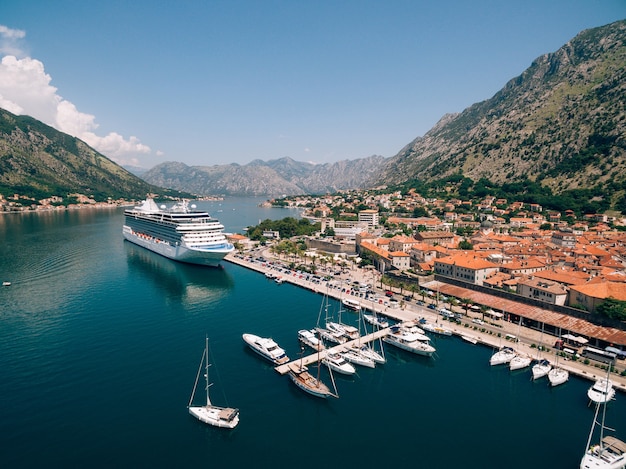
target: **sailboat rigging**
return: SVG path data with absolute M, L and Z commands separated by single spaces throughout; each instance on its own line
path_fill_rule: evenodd
M 239 423 L 239 410 L 234 408 L 216 406 L 211 404 L 209 393 L 209 389 L 212 384 L 209 381 L 209 352 L 208 335 L 205 342 L 205 347 L 199 367 L 192 393 L 188 406 L 189 413 L 200 421 L 213 426 L 232 429 Z M 192 406 L 203 365 L 205 368 L 204 374 L 206 383 L 206 404 L 202 406 Z

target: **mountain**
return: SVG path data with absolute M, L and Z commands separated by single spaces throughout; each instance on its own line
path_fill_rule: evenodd
M 98 201 L 104 201 L 109 197 L 114 198 L 137 199 L 144 198 L 149 193 L 162 191 L 130 173 L 89 146 L 81 140 L 58 131 L 29 116 L 17 116 L 0 108 L 0 193 L 6 196 L 18 194 L 36 199 L 46 198 L 54 195 L 63 197 L 75 193 L 91 196 Z
M 272 196 L 327 193 L 345 189 L 356 189 L 368 187 L 372 180 L 376 178 L 379 170 L 385 159 L 381 156 L 372 156 L 367 158 L 333 163 L 317 164 L 298 162 L 288 157 L 267 161 L 255 160 L 245 165 L 234 164 L 207 166 L 190 166 L 177 162 L 167 162 L 156 166 L 142 175 L 143 179 L 149 183 L 174 189 L 187 191 L 202 195 L 214 195 L 218 194 L 254 196 Z
M 557 51 L 537 58 L 525 72 L 510 81 L 490 99 L 473 105 L 458 114 L 446 115 L 427 133 L 408 144 L 395 156 L 385 161 L 378 183 L 398 184 L 413 179 L 431 182 L 458 173 L 475 181 L 485 178 L 494 183 L 530 180 L 548 187 L 555 193 L 582 188 L 594 188 L 606 196 L 621 197 L 626 189 L 626 45 L 626 20 L 583 31 Z

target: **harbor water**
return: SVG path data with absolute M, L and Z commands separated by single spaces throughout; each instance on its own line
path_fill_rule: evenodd
M 323 298 L 319 295 L 286 283 L 280 285 L 255 272 L 227 262 L 215 269 L 176 263 L 122 240 L 123 209 L 80 210 L 51 213 L 7 214 L 0 216 L 0 278 L 12 284 L 0 288 L 0 465 L 9 468 L 53 467 L 128 468 L 217 467 L 317 467 L 530 468 L 577 468 L 585 448 L 594 413 L 585 394 L 591 383 L 575 377 L 554 390 L 545 379 L 532 382 L 529 369 L 511 372 L 505 367 L 489 367 L 490 348 L 469 344 L 455 337 L 433 338 L 437 353 L 432 360 L 386 346 L 387 363 L 373 369 L 359 368 L 356 377 L 335 376 L 340 399 L 317 399 L 302 392 L 247 347 L 240 336 L 246 332 L 275 339 L 294 360 L 300 352 L 297 330 L 316 326 Z M 212 398 L 215 404 L 240 408 L 240 424 L 232 431 L 202 425 L 186 412 L 207 334 L 210 339 Z M 222 202 L 196 202 L 225 224 L 226 231 L 237 232 L 264 219 L 298 215 L 294 210 L 259 208 L 255 199 L 228 199 Z M 617 429 L 616 436 L 626 439 L 626 396 L 620 393 L 607 409 L 607 425 Z M 356 322 L 355 313 L 344 313 L 343 320 Z M 326 369 L 321 378 L 330 383 Z

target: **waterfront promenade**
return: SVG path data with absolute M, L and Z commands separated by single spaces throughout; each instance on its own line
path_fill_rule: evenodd
M 518 353 L 524 353 L 535 359 L 548 359 L 553 365 L 557 362 L 553 345 L 557 338 L 548 334 L 501 320 L 493 323 L 486 321 L 481 324 L 472 323 L 472 313 L 462 317 L 460 322 L 446 321 L 435 310 L 407 301 L 397 302 L 394 307 L 387 301 L 382 290 L 375 285 L 373 274 L 369 271 L 355 268 L 335 277 L 331 282 L 340 282 L 347 286 L 354 282 L 369 283 L 378 295 L 374 301 L 362 298 L 357 298 L 362 308 L 378 313 L 400 322 L 413 321 L 417 324 L 422 317 L 429 322 L 442 324 L 456 336 L 470 335 L 476 338 L 477 344 L 496 349 L 505 345 L 513 347 Z M 342 298 L 356 299 L 344 293 L 340 289 L 327 287 L 326 281 L 309 280 L 313 277 L 294 273 L 289 274 L 276 272 L 275 266 L 284 262 L 272 256 L 268 249 L 261 253 L 268 262 L 262 262 L 234 253 L 229 254 L 225 259 L 230 262 L 263 274 L 270 273 L 280 277 L 282 282 L 287 282 L 320 294 L 324 294 L 341 301 Z M 593 360 L 587 365 L 581 360 L 569 360 L 559 357 L 559 366 L 567 370 L 572 375 L 576 375 L 591 381 L 606 377 L 606 371 L 594 365 Z M 626 393 L 626 376 L 619 375 L 626 367 L 624 360 L 618 361 L 615 367 L 618 373 L 612 373 L 610 378 L 617 390 Z M 313 363 L 324 356 L 315 353 L 303 358 L 305 365 Z M 287 367 L 276 367 L 279 373 L 286 373 Z M 540 345 L 547 350 L 541 351 L 537 350 Z M 476 313 L 473 318 L 481 316 Z

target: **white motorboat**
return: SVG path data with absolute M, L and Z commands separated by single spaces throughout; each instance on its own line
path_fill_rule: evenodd
M 251 349 L 276 365 L 281 365 L 289 362 L 289 358 L 283 349 L 279 347 L 277 343 L 273 339 L 260 337 L 252 334 L 245 333 L 241 336 Z
M 509 363 L 510 370 L 513 371 L 529 367 L 532 361 L 531 357 L 525 354 L 519 354 L 519 353 L 514 356 Z
M 464 340 L 474 345 L 478 343 L 478 339 L 475 336 L 467 334 L 462 334 L 461 337 Z
M 361 304 L 357 301 L 349 298 L 345 298 L 341 300 L 343 306 L 354 311 L 360 311 L 361 309 Z
M 344 336 L 342 332 L 337 332 L 327 329 L 318 327 L 314 329 L 319 335 L 323 339 L 336 344 L 341 344 L 346 343 L 348 339 Z
M 315 330 L 303 330 L 298 330 L 298 337 L 299 341 L 316 351 L 320 351 L 324 349 L 324 346 L 322 342 L 317 336 Z
M 420 325 L 424 331 L 434 333 L 439 335 L 450 336 L 452 335 L 452 331 L 449 329 L 439 325 L 426 322 L 420 323 Z
M 428 343 L 428 338 L 422 334 L 408 330 L 400 326 L 392 326 L 389 333 L 382 339 L 388 343 L 402 349 L 413 353 L 430 357 L 433 355 L 436 350 L 433 346 Z
M 552 387 L 564 384 L 569 378 L 569 372 L 561 367 L 556 366 L 548 372 L 548 379 Z
M 376 314 L 363 314 L 363 316 L 364 320 L 371 324 L 380 328 L 384 328 L 389 327 L 390 324 L 388 320 Z
M 536 363 L 532 368 L 532 374 L 533 380 L 535 380 L 545 376 L 549 373 L 552 368 L 550 362 L 546 359 L 542 359 Z
M 326 321 L 326 328 L 331 331 L 338 334 L 343 335 L 346 339 L 351 340 L 355 340 L 359 338 L 359 330 L 355 327 L 336 322 L 330 321 Z
M 590 400 L 595 403 L 605 403 L 609 401 L 614 398 L 615 394 L 615 390 L 611 381 L 607 378 L 603 378 L 596 380 L 594 384 L 590 387 L 587 393 Z
M 346 375 L 353 375 L 356 371 L 355 367 L 350 363 L 339 353 L 333 352 L 335 353 L 328 353 L 322 360 L 322 362 L 334 371 Z
M 492 355 L 490 359 L 490 365 L 494 366 L 504 364 L 510 363 L 511 360 L 516 356 L 516 352 L 510 347 L 504 346 Z
M 192 393 L 188 406 L 189 413 L 200 421 L 213 426 L 232 429 L 239 423 L 239 410 L 234 408 L 216 406 L 211 403 L 209 395 L 209 389 L 210 385 L 208 372 L 209 368 L 209 353 L 208 338 L 207 336 L 204 352 L 200 364 Z M 192 406 L 203 365 L 205 365 L 205 372 L 204 374 L 206 382 L 206 404 L 202 406 Z

